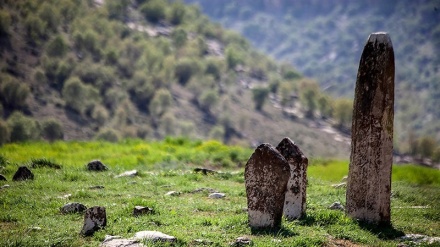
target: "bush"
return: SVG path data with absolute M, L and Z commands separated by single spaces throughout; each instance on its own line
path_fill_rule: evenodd
M 180 28 L 175 30 L 174 30 L 171 36 L 175 47 L 179 48 L 183 46 L 184 46 L 187 41 L 187 34 L 185 30 Z
M 270 91 L 269 90 L 268 88 L 264 87 L 257 87 L 252 89 L 253 98 L 255 106 L 255 110 L 260 111 L 261 111 L 268 96 Z
M 240 49 L 234 45 L 228 45 L 225 50 L 226 55 L 226 59 L 228 67 L 228 68 L 233 69 L 238 65 L 244 63 L 244 55 Z
M 175 68 L 175 70 L 174 74 L 176 78 L 180 84 L 185 85 L 191 78 L 196 71 L 193 61 L 191 61 L 187 59 L 183 59 L 178 62 Z
M 113 129 L 101 129 L 96 136 L 96 139 L 102 141 L 114 142 L 118 142 L 120 138 L 119 139 L 119 135 L 117 131 Z
M 0 36 L 2 36 L 9 33 L 9 29 L 11 25 L 11 18 L 10 14 L 6 11 L 4 10 L 0 10 Z
M 83 115 L 99 100 L 99 91 L 90 85 L 85 85 L 79 78 L 75 77 L 69 79 L 65 84 L 63 88 L 62 93 L 64 99 L 68 107 Z
M 218 102 L 219 98 L 218 93 L 214 90 L 210 90 L 203 92 L 198 98 L 198 102 L 201 108 L 206 111 L 210 111 Z
M 163 115 L 166 111 L 172 104 L 173 99 L 171 93 L 166 89 L 159 89 L 155 94 L 151 102 L 150 103 L 149 108 L 150 114 L 156 117 Z
M 221 76 L 222 70 L 222 61 L 218 59 L 212 58 L 208 58 L 206 62 L 206 66 L 205 73 L 208 74 L 212 75 L 216 80 L 219 80 Z
M 50 141 L 61 140 L 63 139 L 64 135 L 62 124 L 57 120 L 55 119 L 47 119 L 42 122 L 41 127 L 41 134 L 43 138 Z
M 176 131 L 175 130 L 176 120 L 173 114 L 169 113 L 165 114 L 161 117 L 159 125 L 159 133 L 163 136 L 174 135 Z
M 179 0 L 178 2 L 174 2 L 171 7 L 170 20 L 170 22 L 174 25 L 178 25 L 182 23 L 184 19 L 186 12 L 184 4 L 182 4 Z
M 45 2 L 40 6 L 38 13 L 38 15 L 42 21 L 44 21 L 46 28 L 47 28 L 53 32 L 57 31 L 58 24 L 60 23 L 60 16 L 57 8 L 53 7 L 55 6 L 49 3 Z
M 26 104 L 26 100 L 30 92 L 28 85 L 20 82 L 15 78 L 11 76 L 7 75 L 0 78 L 0 92 L 1 100 L 6 107 L 13 109 L 18 109 L 23 108 Z
M 0 146 L 8 142 L 10 138 L 9 128 L 8 127 L 7 123 L 2 120 L 0 120 Z
M 98 125 L 101 126 L 105 125 L 105 124 L 109 118 L 109 114 L 106 108 L 100 105 L 99 105 L 95 107 L 94 108 L 92 114 L 92 119 L 95 120 Z
M 31 118 L 24 116 L 21 112 L 15 111 L 10 116 L 7 121 L 8 127 L 10 131 L 10 142 L 21 142 L 31 140 L 37 140 L 40 135 L 39 125 L 36 121 Z
M 351 127 L 353 110 L 353 104 L 352 100 L 346 99 L 337 99 L 336 101 L 335 99 L 334 112 L 334 116 L 336 121 L 340 127 Z
M 108 15 L 110 19 L 114 19 L 124 21 L 124 20 L 127 15 L 127 8 L 130 3 L 130 1 L 128 0 L 106 0 L 105 2 L 105 6 L 108 12 Z
M 46 26 L 44 22 L 39 18 L 36 16 L 32 14 L 28 16 L 24 22 L 24 25 L 26 32 L 27 41 L 32 45 L 37 46 L 41 44 L 42 40 L 43 40 L 48 36 L 45 32 Z
M 144 15 L 145 19 L 149 21 L 149 22 L 156 23 L 163 19 L 165 19 L 166 14 L 165 11 L 166 9 L 164 1 L 160 0 L 151 0 L 141 5 L 140 10 Z
M 47 49 L 47 54 L 52 57 L 63 57 L 66 53 L 68 49 L 68 46 L 66 42 L 62 36 L 60 35 L 58 35 L 48 44 Z
M 223 126 L 219 125 L 217 125 L 212 128 L 209 133 L 209 138 L 221 141 L 223 141 L 225 134 L 225 130 Z

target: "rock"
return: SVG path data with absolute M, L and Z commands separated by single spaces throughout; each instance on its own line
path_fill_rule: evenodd
M 290 167 L 290 177 L 287 186 L 287 191 L 286 191 L 284 204 L 283 213 L 288 220 L 292 220 L 297 219 L 304 215 L 306 210 L 306 198 L 307 176 L 308 159 L 302 152 L 299 148 L 292 140 L 288 138 L 284 138 L 278 145 L 276 149 L 282 154 L 287 161 Z
M 95 206 L 86 210 L 84 216 L 84 224 L 82 229 L 80 233 L 85 236 L 90 236 L 94 234 L 94 232 L 105 227 L 107 222 L 106 214 L 106 210 L 105 207 Z
M 211 193 L 208 197 L 213 199 L 217 199 L 224 198 L 225 196 L 225 194 L 223 193 Z
M 20 166 L 16 172 L 13 177 L 13 181 L 18 181 L 29 180 L 27 179 L 33 180 L 34 178 L 34 174 L 25 166 Z
M 6 184 L 2 186 L 1 185 L 0 189 L 5 189 L 10 187 L 10 185 Z
M 150 241 L 157 242 L 155 241 L 168 242 L 175 242 L 176 240 L 177 239 L 173 236 L 167 235 L 161 232 L 155 231 L 140 231 L 135 234 L 134 239 L 142 241 Z
M 123 239 L 122 237 L 118 236 L 114 236 L 106 235 L 105 239 L 104 240 L 101 244 L 100 247 L 141 247 L 145 245 L 141 244 L 139 240 L 131 239 Z
M 63 214 L 76 213 L 80 213 L 84 212 L 87 208 L 86 206 L 82 204 L 77 202 L 72 202 L 74 203 L 69 203 L 64 205 L 64 206 L 60 208 L 60 212 Z
M 440 237 L 432 237 L 424 235 L 418 234 L 406 234 L 406 235 L 399 238 L 400 241 L 408 241 L 415 244 L 419 245 L 423 243 L 428 244 L 433 244 L 437 243 L 440 244 Z
M 132 171 L 127 171 L 116 176 L 115 177 L 115 178 L 124 177 L 133 177 L 138 175 L 138 171 L 136 170 L 130 170 Z
M 343 183 L 335 184 L 330 185 L 334 188 L 346 188 L 346 182 L 341 182 Z
M 339 202 L 335 202 L 328 208 L 334 210 L 339 210 L 344 211 L 345 209 L 343 205 Z
M 352 123 L 352 131 L 351 152 L 346 197 L 346 211 L 349 216 L 358 220 L 379 225 L 391 225 L 391 175 L 393 159 L 393 130 L 394 108 L 394 88 L 395 66 L 393 47 L 389 35 L 385 33 L 372 33 L 369 37 L 362 54 L 357 75 Z
M 90 162 L 87 165 L 87 169 L 90 171 L 103 171 L 108 170 L 108 167 L 105 165 L 99 160 L 94 160 Z
M 285 197 L 285 193 L 287 189 L 287 184 L 290 177 L 290 167 L 287 161 L 279 151 L 269 144 L 260 144 L 256 149 L 248 161 L 245 167 L 245 183 L 247 198 L 249 224 L 251 228 L 280 228 Z
M 94 190 L 97 189 L 104 189 L 105 187 L 101 185 L 97 185 L 95 186 L 91 186 L 88 188 Z
M 165 194 L 167 196 L 179 196 L 180 194 L 180 192 L 174 191 L 170 191 Z
M 346 182 L 348 180 L 348 176 L 344 176 L 341 180 L 341 182 Z
M 137 216 L 145 214 L 148 214 L 153 212 L 153 209 L 152 209 L 148 207 L 139 206 L 135 206 L 133 210 L 133 216 Z
M 0 174 L 0 181 L 7 181 L 6 177 L 4 175 Z
M 202 174 L 207 175 L 208 173 L 210 174 L 214 174 L 218 172 L 215 171 L 210 169 L 204 168 L 196 168 L 193 170 L 196 174 L 197 173 L 201 172 Z
M 241 236 L 243 237 L 238 237 L 235 242 L 231 243 L 231 247 L 232 246 L 236 247 L 241 246 L 251 245 L 252 244 L 252 240 L 249 238 L 245 236 Z
M 196 189 L 190 192 L 191 193 L 197 193 L 201 192 L 206 191 L 210 193 L 217 193 L 219 192 L 211 188 L 199 188 L 197 189 Z

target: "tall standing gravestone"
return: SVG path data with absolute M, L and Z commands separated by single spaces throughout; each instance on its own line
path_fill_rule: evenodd
M 352 125 L 352 134 L 351 153 L 346 198 L 346 212 L 351 217 L 374 224 L 390 224 L 390 206 L 392 155 L 393 148 L 394 88 L 394 79 L 395 71 L 393 47 L 389 35 L 385 33 L 373 33 L 369 37 L 362 54 L 359 67 L 356 84 Z
M 289 220 L 297 219 L 301 217 L 305 213 L 306 205 L 306 200 L 307 172 L 308 160 L 296 144 L 289 138 L 284 138 L 278 145 L 276 149 L 281 153 L 288 162 L 290 169 L 290 178 L 287 185 L 287 190 L 285 195 L 285 199 L 283 213 L 285 217 Z
M 247 198 L 249 224 L 251 228 L 280 228 L 286 189 L 288 180 L 290 176 L 290 169 L 287 160 L 274 147 L 269 144 L 261 144 L 254 152 L 248 161 L 245 168 L 245 183 Z

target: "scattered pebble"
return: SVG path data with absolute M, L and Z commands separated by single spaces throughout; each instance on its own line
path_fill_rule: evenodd
M 214 199 L 219 199 L 225 197 L 225 194 L 223 193 L 212 193 L 207 197 Z
M 335 202 L 328 208 L 334 210 L 339 210 L 344 211 L 345 209 L 343 205 L 339 202 Z

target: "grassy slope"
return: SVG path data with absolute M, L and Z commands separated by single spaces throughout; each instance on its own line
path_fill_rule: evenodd
M 248 149 L 224 146 L 216 142 L 198 142 L 181 139 L 169 139 L 150 143 L 134 140 L 114 144 L 94 142 L 72 142 L 11 144 L 1 147 L 0 155 L 9 161 L 0 171 L 10 180 L 19 164 L 29 164 L 31 158 L 47 158 L 61 165 L 62 169 L 34 168 L 35 180 L 23 182 L 0 181 L 0 185 L 9 184 L 10 188 L 0 190 L 0 246 L 97 246 L 107 234 L 129 237 L 142 230 L 157 230 L 178 237 L 177 245 L 188 246 L 195 239 L 211 240 L 215 246 L 226 246 L 236 238 L 245 235 L 250 236 L 256 246 L 315 246 L 330 245 L 340 241 L 353 244 L 377 246 L 396 246 L 395 236 L 405 233 L 418 233 L 433 236 L 440 236 L 440 195 L 440 171 L 414 166 L 395 166 L 393 171 L 392 219 L 394 228 L 377 228 L 359 225 L 341 212 L 327 209 L 330 204 L 336 201 L 345 202 L 345 190 L 332 188 L 331 184 L 337 182 L 347 174 L 348 165 L 347 161 L 331 161 L 313 160 L 308 170 L 309 180 L 307 204 L 307 216 L 300 220 L 291 222 L 283 221 L 283 227 L 278 232 L 258 233 L 253 234 L 247 225 L 246 198 L 244 187 L 243 166 L 252 152 Z M 83 215 L 61 215 L 58 208 L 69 202 L 80 202 L 88 206 L 105 206 L 107 210 L 108 226 L 91 237 L 83 238 L 79 234 L 83 221 Z M 110 167 L 110 171 L 98 173 L 87 172 L 84 164 L 93 159 L 99 159 Z M 155 214 L 135 218 L 131 214 L 132 210 L 137 204 L 154 208 Z M 227 194 L 225 199 L 216 200 L 207 198 L 208 192 L 190 193 L 199 188 L 211 188 Z M 221 174 L 205 176 L 190 171 L 198 165 L 226 171 Z M 112 178 L 117 174 L 130 169 L 138 169 L 140 175 L 133 178 Z M 172 190 L 182 192 L 181 196 L 171 197 L 163 195 Z M 89 186 L 102 185 L 105 189 L 91 190 Z M 59 198 L 66 194 L 72 194 L 69 199 Z M 409 208 L 412 206 L 429 206 L 429 208 Z

